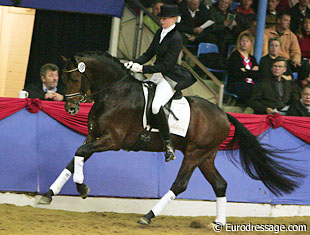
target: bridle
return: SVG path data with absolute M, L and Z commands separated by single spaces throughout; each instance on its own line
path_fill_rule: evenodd
M 65 70 L 62 72 L 66 73 L 79 72 L 81 75 L 81 88 L 80 92 L 73 93 L 66 95 L 65 95 L 67 102 L 73 103 L 77 105 L 78 105 L 87 101 L 86 86 L 85 82 L 85 78 L 90 82 L 90 80 L 85 71 L 86 71 L 86 67 L 84 62 L 80 62 L 78 63 L 74 56 L 71 59 L 75 65 L 76 67 L 76 68 L 69 70 Z M 76 97 L 77 97 L 79 96 L 81 97 L 78 102 L 74 102 L 69 99 Z
M 81 75 L 81 88 L 80 92 L 73 93 L 66 95 L 65 96 L 68 102 L 78 105 L 87 101 L 87 97 L 92 98 L 98 94 L 110 88 L 117 83 L 118 83 L 124 80 L 129 76 L 127 75 L 125 76 L 115 83 L 110 86 L 104 88 L 96 92 L 89 95 L 86 94 L 86 90 L 85 77 L 91 84 L 91 81 L 87 75 L 86 72 L 86 66 L 84 62 L 78 62 L 74 56 L 71 59 L 75 65 L 77 67 L 70 70 L 66 70 L 62 72 L 66 73 L 79 72 Z M 67 99 L 69 99 L 80 96 L 81 97 L 79 101 L 78 102 L 74 102 Z

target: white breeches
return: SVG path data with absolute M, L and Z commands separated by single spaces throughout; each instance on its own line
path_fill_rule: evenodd
M 163 106 L 171 99 L 175 92 L 175 91 L 161 73 L 155 73 L 150 79 L 146 79 L 153 82 L 157 85 L 153 102 L 152 107 L 152 112 L 153 114 L 157 114 L 162 106 Z

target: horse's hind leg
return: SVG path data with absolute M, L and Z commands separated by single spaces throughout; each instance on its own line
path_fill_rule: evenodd
M 198 166 L 200 170 L 204 176 L 211 185 L 216 195 L 216 218 L 214 222 L 214 223 L 224 225 L 226 224 L 226 206 L 227 202 L 226 197 L 226 192 L 227 184 L 223 177 L 220 174 L 215 167 L 214 162 L 215 157 L 217 152 L 218 151 L 214 152 L 206 159 L 201 163 Z
M 176 196 L 185 191 L 187 187 L 190 178 L 194 170 L 197 166 L 197 164 L 193 159 L 189 160 L 184 157 L 182 164 L 182 165 L 179 171 L 176 179 L 173 184 L 171 188 L 160 200 L 153 208 L 153 209 L 139 219 L 137 222 L 144 225 L 147 225 L 151 223 L 151 219 L 159 215 L 164 208 L 171 201 L 176 198 Z

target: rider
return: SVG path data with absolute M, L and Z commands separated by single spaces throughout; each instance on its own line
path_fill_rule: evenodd
M 133 72 L 154 74 L 146 81 L 152 81 L 157 85 L 156 88 L 154 100 L 152 106 L 152 112 L 159 127 L 160 136 L 163 140 L 164 144 L 165 158 L 166 162 L 175 159 L 174 148 L 172 144 L 168 123 L 163 107 L 173 96 L 175 92 L 190 86 L 196 81 L 189 71 L 187 71 L 184 67 L 177 65 L 178 57 L 182 49 L 183 45 L 182 37 L 176 29 L 176 23 L 179 16 L 177 5 L 171 5 L 167 4 L 161 6 L 161 10 L 158 15 L 162 28 L 157 31 L 153 39 L 151 44 L 145 53 L 136 60 L 125 63 L 126 68 L 131 70 Z M 152 59 L 155 54 L 156 56 L 156 60 L 154 65 L 141 65 Z

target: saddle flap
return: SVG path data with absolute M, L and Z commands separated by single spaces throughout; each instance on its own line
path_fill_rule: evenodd
M 158 128 L 158 126 L 153 116 L 154 116 L 152 112 L 152 104 L 155 96 L 156 84 L 152 82 L 146 82 L 142 84 L 147 87 L 148 91 L 148 94 L 146 106 L 146 113 L 147 125 L 148 125 L 153 128 Z M 170 113 L 178 120 L 178 119 L 171 109 L 171 104 L 173 100 L 177 100 L 182 98 L 183 96 L 181 91 L 176 91 L 172 98 L 164 105 L 167 119 Z
M 181 91 L 174 94 L 174 95 L 164 107 L 165 112 L 167 116 L 168 122 L 170 129 L 170 133 L 185 137 L 186 135 L 190 120 L 190 107 L 188 102 L 186 98 L 182 95 Z M 155 91 L 156 85 L 149 82 L 146 83 L 142 83 L 143 90 L 145 99 L 145 104 L 143 118 L 143 126 L 144 128 L 153 132 L 158 132 L 157 125 L 154 120 L 152 112 L 152 103 L 155 95 Z

